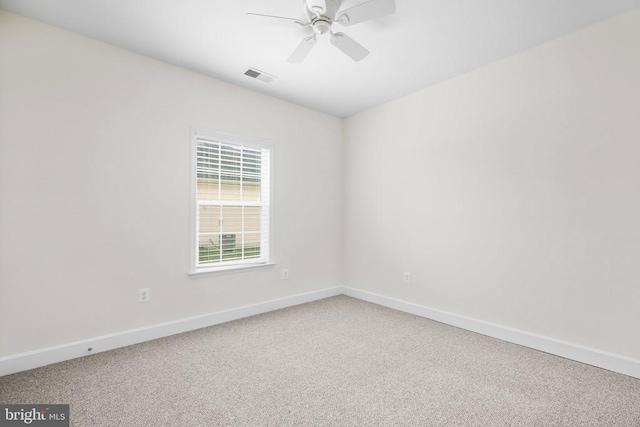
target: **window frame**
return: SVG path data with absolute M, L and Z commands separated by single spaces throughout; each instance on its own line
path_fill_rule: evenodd
M 274 242 L 273 226 L 274 222 L 274 170 L 275 144 L 269 139 L 254 137 L 219 131 L 211 131 L 198 127 L 191 127 L 191 148 L 190 153 L 191 157 L 190 180 L 191 189 L 190 196 L 190 262 L 188 274 L 191 278 L 195 278 L 243 271 L 260 269 L 272 267 L 275 263 L 273 254 Z M 267 209 L 269 214 L 268 237 L 268 259 L 259 261 L 245 260 L 241 263 L 230 264 L 222 263 L 218 265 L 203 267 L 198 267 L 199 248 L 198 237 L 198 213 L 197 186 L 197 153 L 198 139 L 208 139 L 232 145 L 242 145 L 250 148 L 269 149 L 269 204 Z

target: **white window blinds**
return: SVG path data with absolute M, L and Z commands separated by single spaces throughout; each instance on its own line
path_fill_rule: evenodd
M 270 229 L 271 149 L 235 141 L 231 138 L 213 138 L 195 134 L 196 162 L 196 198 L 195 202 L 196 216 L 195 238 L 196 242 L 195 271 L 211 268 L 266 263 L 270 260 Z

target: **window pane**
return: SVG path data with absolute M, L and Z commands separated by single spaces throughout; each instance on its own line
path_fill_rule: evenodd
M 220 257 L 219 243 L 220 237 L 220 206 L 204 206 L 200 205 L 198 209 L 199 215 L 198 256 L 198 263 L 220 262 Z
M 200 177 L 198 177 L 197 182 L 197 200 L 219 200 L 219 192 L 220 194 L 219 185 L 220 181 L 217 179 L 217 175 L 215 178 L 210 178 L 214 175 L 209 175 Z
M 242 170 L 243 174 L 243 200 L 250 201 L 260 201 L 261 170 L 261 166 L 262 156 L 261 151 L 253 149 L 245 149 L 243 152 L 243 166 Z
M 222 228 L 221 226 L 222 233 L 231 233 L 238 234 L 242 233 L 243 229 L 242 224 L 242 213 L 243 207 L 239 206 L 221 206 L 222 218 Z
M 245 253 L 245 258 L 254 258 L 260 256 L 261 228 L 261 207 L 245 207 L 245 213 L 244 217 L 245 225 L 244 243 Z
M 209 263 L 220 262 L 221 258 L 220 257 L 221 253 L 220 248 L 218 243 L 220 238 L 218 234 L 214 234 L 216 235 L 200 236 L 198 243 L 198 261 L 200 264 Z
M 197 148 L 197 170 L 198 174 L 202 174 L 213 173 L 217 175 L 217 171 L 219 170 L 220 160 L 220 145 L 214 142 L 199 140 Z
M 215 200 L 219 199 L 220 161 L 220 148 L 219 144 L 207 141 L 199 141 L 197 148 L 197 200 Z
M 220 229 L 221 207 L 219 206 L 212 206 L 201 205 L 199 208 L 199 231 L 200 235 L 203 235 L 211 233 L 219 233 Z
M 232 201 L 230 200 L 239 201 L 241 198 L 241 181 L 233 181 L 224 179 L 221 181 L 220 200 Z
M 228 145 L 221 145 L 220 150 L 220 171 L 222 180 L 231 181 L 239 181 L 241 173 L 241 150 L 240 148 Z
M 261 229 L 261 208 L 259 207 L 247 206 L 243 208 L 245 211 L 244 216 L 245 226 L 244 228 L 245 232 L 249 232 L 260 233 Z
M 245 233 L 244 238 L 244 254 L 245 258 L 256 258 L 260 256 L 260 239 L 261 235 L 258 233 Z
M 255 182 L 243 181 L 243 201 L 261 201 L 261 190 L 259 182 Z

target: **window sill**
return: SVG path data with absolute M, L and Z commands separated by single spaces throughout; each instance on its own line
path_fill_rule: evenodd
M 237 273 L 245 271 L 251 271 L 264 269 L 271 268 L 275 265 L 275 262 L 268 262 L 266 263 L 257 264 L 239 265 L 228 266 L 222 267 L 216 267 L 209 269 L 202 269 L 195 271 L 189 272 L 188 274 L 191 279 L 195 279 L 204 277 L 215 276 L 225 274 Z

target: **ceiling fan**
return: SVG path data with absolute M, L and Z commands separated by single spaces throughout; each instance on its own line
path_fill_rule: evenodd
M 348 26 L 394 14 L 396 9 L 395 0 L 368 0 L 354 6 L 342 9 L 340 0 L 303 0 L 303 7 L 305 16 L 304 20 L 293 18 L 253 13 L 247 14 L 251 19 L 271 24 L 302 28 L 310 27 L 314 34 L 304 38 L 289 57 L 287 61 L 291 63 L 301 63 L 311 50 L 317 41 L 318 37 L 328 33 L 332 44 L 356 62 L 363 59 L 369 54 L 368 50 L 344 33 L 332 31 L 332 24 Z

